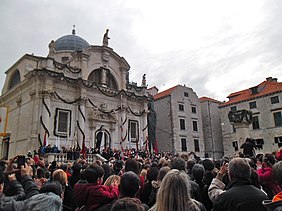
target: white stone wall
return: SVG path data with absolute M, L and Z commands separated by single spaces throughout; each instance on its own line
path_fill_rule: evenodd
M 169 96 L 163 99 L 157 100 L 155 102 L 155 109 L 157 113 L 157 127 L 164 131 L 168 130 L 172 131 L 169 134 L 157 132 L 158 146 L 159 144 L 160 151 L 164 151 L 172 146 L 174 152 L 181 153 L 187 153 L 182 151 L 181 144 L 181 138 L 185 138 L 187 145 L 187 152 L 195 151 L 194 139 L 199 139 L 199 144 L 200 152 L 196 152 L 197 155 L 203 157 L 204 155 L 203 128 L 202 130 L 202 119 L 199 99 L 194 91 L 190 88 L 180 85 L 175 88 L 171 94 L 171 97 Z M 185 130 L 180 130 L 180 119 L 185 119 Z M 193 131 L 192 126 L 192 122 L 193 120 L 197 121 L 198 131 Z M 193 114 L 191 111 L 191 106 L 195 106 L 197 113 Z M 184 111 L 179 111 L 179 104 L 184 105 Z M 187 92 L 189 96 L 187 97 L 184 96 L 184 92 Z M 164 144 L 160 143 L 164 141 L 165 140 Z
M 168 97 L 157 100 L 154 103 L 154 108 L 156 112 L 157 120 L 156 126 L 157 124 L 156 131 L 156 137 L 158 144 L 159 151 L 173 151 L 174 147 L 173 141 L 172 122 L 172 116 L 170 115 L 171 111 L 170 98 L 168 95 Z
M 237 110 L 247 109 L 252 111 L 254 116 L 258 116 L 259 120 L 260 129 L 253 130 L 252 124 L 249 125 L 249 135 L 251 138 L 258 139 L 262 138 L 264 141 L 263 150 L 257 150 L 256 153 L 267 153 L 272 152 L 278 150 L 278 145 L 274 143 L 274 137 L 282 136 L 282 127 L 275 127 L 274 122 L 273 112 L 282 111 L 282 92 L 270 95 L 244 102 L 220 108 L 220 115 L 222 123 L 222 129 L 224 150 L 225 154 L 232 155 L 237 152 L 234 149 L 232 145 L 232 141 L 238 141 L 239 145 L 239 151 L 240 149 L 240 145 L 244 140 L 240 140 L 240 144 L 238 139 L 240 135 L 233 132 L 232 126 L 228 119 L 228 114 L 231 106 L 237 106 Z M 279 96 L 280 103 L 275 104 L 271 104 L 270 98 L 275 96 Z M 249 103 L 255 101 L 256 101 L 257 107 L 258 108 L 252 109 L 249 108 Z
M 128 120 L 137 120 L 139 128 L 138 132 L 139 138 L 138 148 L 141 148 L 147 135 L 147 129 L 142 131 L 147 125 L 147 112 L 141 116 L 135 115 L 129 111 L 128 106 L 134 113 L 138 114 L 144 110 L 147 110 L 147 101 L 144 99 L 137 99 L 125 96 L 109 97 L 102 93 L 95 87 L 88 88 L 81 84 L 74 84 L 68 83 L 64 78 L 52 78 L 42 71 L 38 74 L 27 75 L 35 68 L 44 68 L 59 72 L 64 72 L 64 70 L 56 69 L 52 61 L 44 58 L 29 56 L 25 56 L 14 65 L 7 72 L 6 80 L 0 100 L 0 106 L 9 106 L 9 113 L 7 131 L 11 136 L 9 150 L 9 157 L 19 154 L 25 154 L 29 151 L 37 150 L 39 148 L 38 133 L 43 143 L 44 130 L 40 121 L 40 115 L 50 134 L 47 142 L 52 145 L 59 144 L 68 147 L 73 145 L 75 129 L 78 120 L 85 135 L 85 143 L 87 147 L 94 147 L 95 132 L 102 126 L 110 133 L 112 140 L 111 147 L 120 149 L 121 133 L 121 112 L 128 118 L 124 128 L 128 133 Z M 71 129 L 69 139 L 56 137 L 54 133 L 54 127 L 56 108 L 71 110 Z M 108 67 L 117 81 L 119 88 L 125 88 L 124 71 L 128 70 L 129 66 L 124 59 L 120 57 L 109 48 L 110 55 Z M 94 47 L 86 50 L 89 55 L 87 59 L 87 64 L 84 68 L 82 73 L 72 75 L 78 77 L 85 76 L 85 80 L 95 67 L 99 68 L 104 65 L 102 59 L 102 47 Z M 98 107 L 105 104 L 105 111 L 115 110 L 124 105 L 123 109 L 111 114 L 116 117 L 116 122 L 109 122 L 108 117 L 90 122 L 89 117 L 93 109 L 87 99 L 89 99 Z M 21 83 L 9 91 L 8 88 L 13 71 L 17 69 L 21 72 Z M 63 100 L 72 101 L 79 97 L 83 97 L 84 101 L 71 104 L 65 103 L 53 93 L 56 92 Z M 123 144 L 124 148 L 132 147 L 136 148 L 136 144 L 129 143 L 128 135 Z M 60 56 L 71 56 L 67 53 L 60 53 L 54 56 L 61 63 Z M 43 97 L 51 113 L 50 118 L 42 101 Z M 86 119 L 85 122 L 77 108 L 79 103 Z M 79 67 L 78 60 L 70 58 L 74 67 Z M 79 143 L 82 147 L 82 133 L 78 132 Z M 4 146 L 2 141 L 0 145 L 2 154 Z M 29 70 L 24 69 L 28 65 Z
M 201 103 L 202 118 L 203 126 L 203 132 L 205 147 L 205 153 L 207 153 L 209 158 L 217 159 L 215 160 L 220 159 L 223 155 L 223 144 L 222 139 L 221 124 L 219 112 L 219 103 L 214 102 L 209 100 L 206 101 L 202 102 Z

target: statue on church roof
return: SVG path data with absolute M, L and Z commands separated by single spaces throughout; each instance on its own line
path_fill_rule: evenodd
M 56 53 L 55 46 L 55 42 L 53 39 L 49 44 L 48 48 L 49 46 L 49 54 L 53 54 Z
M 148 86 L 146 84 L 146 74 L 143 74 L 142 79 L 142 86 L 144 87 Z
M 103 37 L 103 46 L 108 46 L 108 41 L 110 38 L 108 36 L 109 29 L 106 29 L 106 31 Z

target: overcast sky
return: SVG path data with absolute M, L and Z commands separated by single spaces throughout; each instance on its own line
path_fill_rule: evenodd
M 282 0 L 277 0 L 165 0 L 0 0 L 0 84 L 2 89 L 6 75 L 5 71 L 26 53 L 42 56 L 47 56 L 50 41 L 71 33 L 72 25 L 76 24 L 76 34 L 86 40 L 92 45 L 101 45 L 103 35 L 109 27 L 109 47 L 113 48 L 115 52 L 124 57 L 130 65 L 130 81 L 136 82 L 141 85 L 142 75 L 146 72 L 148 87 L 155 86 L 162 91 L 178 84 L 189 86 L 196 92 L 199 97 L 206 96 L 220 100 L 225 100 L 230 93 L 254 86 L 265 80 L 269 76 L 275 77 L 282 82 Z

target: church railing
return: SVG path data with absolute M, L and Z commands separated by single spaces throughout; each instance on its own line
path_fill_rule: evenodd
M 80 152 L 75 152 L 69 153 L 70 152 L 66 153 L 46 153 L 43 155 L 42 155 L 46 160 L 47 158 L 48 163 L 50 163 L 55 160 L 55 161 L 63 163 L 70 162 L 74 162 L 79 159 L 83 159 L 83 157 L 88 163 L 92 163 L 96 161 L 97 160 L 99 160 L 103 162 L 107 161 L 104 157 L 99 154 L 86 154 L 84 158 L 84 155 L 79 153 Z

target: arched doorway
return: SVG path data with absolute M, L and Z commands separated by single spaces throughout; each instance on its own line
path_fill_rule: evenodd
M 101 126 L 101 128 L 96 131 L 95 134 L 95 148 L 99 148 L 98 149 L 101 153 L 103 150 L 104 149 L 110 148 L 111 146 L 111 137 L 109 131 L 103 128 L 103 126 Z

